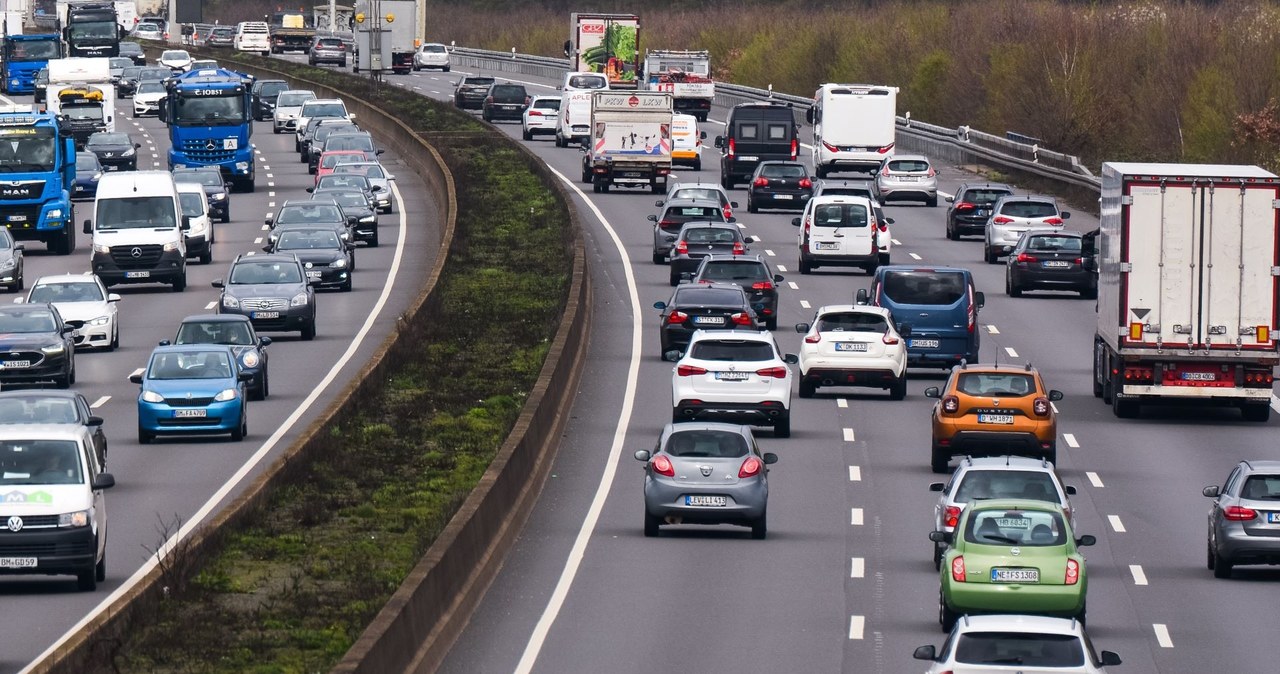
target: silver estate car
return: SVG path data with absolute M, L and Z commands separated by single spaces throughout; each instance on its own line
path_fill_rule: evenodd
M 662 525 L 689 524 L 734 524 L 750 527 L 752 538 L 764 539 L 767 533 L 766 522 L 769 466 L 777 462 L 777 454 L 760 452 L 749 426 L 723 423 L 686 422 L 666 425 L 654 449 L 635 451 L 635 458 L 645 463 L 644 496 L 645 501 L 644 534 L 649 537 L 657 536 Z
M 1217 578 L 1230 578 L 1234 566 L 1253 564 L 1280 565 L 1280 460 L 1246 461 L 1237 464 L 1221 487 L 1215 485 L 1204 488 L 1203 495 L 1214 499 L 1208 518 L 1207 565 Z
M 984 260 L 990 264 L 997 264 L 1000 258 L 1011 252 L 1024 232 L 1030 229 L 1061 229 L 1070 217 L 1070 212 L 1061 211 L 1055 198 L 1047 195 L 1011 195 L 1002 197 L 993 204 L 991 215 L 986 224 L 983 250 Z
M 876 183 L 880 193 L 882 204 L 891 201 L 923 201 L 930 207 L 937 207 L 937 173 L 926 156 L 920 155 L 895 155 L 885 162 L 876 176 Z

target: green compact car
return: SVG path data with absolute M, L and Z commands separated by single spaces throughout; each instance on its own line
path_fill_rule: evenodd
M 1046 502 L 1008 499 L 978 502 L 965 510 L 953 533 L 934 531 L 929 536 L 933 542 L 949 544 L 941 569 L 939 616 L 943 631 L 950 631 L 960 615 L 982 613 L 1037 614 L 1085 619 L 1087 581 L 1084 558 L 1076 548 L 1095 544 L 1095 537 L 1086 535 L 1076 539 L 1060 505 Z

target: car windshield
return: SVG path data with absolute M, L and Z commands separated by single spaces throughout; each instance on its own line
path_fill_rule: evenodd
M 250 345 L 254 344 L 250 328 L 247 322 L 234 321 L 206 321 L 202 322 L 185 322 L 181 325 L 174 343 L 181 345 L 188 344 L 207 344 Z
M 670 198 L 675 199 L 702 199 L 725 203 L 722 192 L 712 188 L 680 188 L 673 193 Z
M 76 160 L 76 168 L 78 172 L 95 172 L 99 170 L 100 165 L 94 155 L 88 154 L 78 153 Z
M 121 74 L 121 78 L 127 80 L 136 78 L 143 69 L 139 66 L 131 66 L 124 68 Z
M 57 323 L 53 314 L 46 310 L 36 310 L 34 311 L 21 311 L 0 313 L 0 333 L 54 333 L 57 329 Z
M 156 81 L 148 81 L 139 83 L 136 93 L 138 95 L 148 94 L 165 93 L 164 85 L 160 82 Z
M 202 193 L 180 192 L 179 197 L 183 215 L 190 217 L 198 217 L 204 215 L 204 205 L 202 202 Z
M 50 128 L 13 127 L 0 129 L 0 174 L 52 171 L 56 156 L 54 131 Z
M 79 423 L 75 402 L 70 398 L 59 397 L 53 398 L 43 398 L 33 396 L 20 398 L 0 398 L 0 424 L 70 424 Z
M 1004 203 L 1000 210 L 1001 215 L 1022 218 L 1038 218 L 1053 217 L 1058 215 L 1057 209 L 1054 203 L 1030 201 L 1014 201 Z
M 689 287 L 677 289 L 672 304 L 678 306 L 727 306 L 738 307 L 743 305 L 741 292 L 722 288 Z
M 2 440 L 0 444 L 0 485 L 33 485 L 84 484 L 81 461 L 82 454 L 78 443 L 72 440 Z M 47 506 L 53 503 L 39 499 L 50 499 L 49 495 L 38 492 L 28 495 L 17 493 L 6 496 L 6 501 L 10 502 L 31 500 L 35 503 Z
M 317 189 L 326 188 L 344 188 L 355 189 L 363 191 L 368 191 L 370 186 L 366 177 L 358 174 L 335 174 L 337 173 L 324 176 L 320 178 L 316 185 Z
M 233 267 L 230 277 L 230 284 L 297 284 L 302 282 L 302 276 L 297 263 L 271 262 L 240 262 Z
M 756 362 L 773 360 L 775 356 L 775 350 L 771 344 L 759 341 L 731 340 L 704 340 L 694 343 L 690 356 L 694 359 L 736 362 Z
M 904 270 L 885 273 L 883 284 L 883 294 L 893 302 L 899 304 L 940 305 L 950 305 L 960 300 L 966 293 L 966 285 L 964 275 L 959 271 Z
M 776 164 L 766 164 L 760 167 L 760 175 L 764 177 L 777 178 L 801 178 L 806 177 L 807 173 L 805 167 L 800 165 Z
M 183 351 L 179 352 L 167 352 L 155 354 L 151 361 L 148 378 L 156 380 L 197 379 L 223 379 L 232 377 L 232 364 L 227 353 L 219 351 Z
M 813 209 L 812 222 L 813 226 L 822 227 L 841 228 L 845 227 L 856 228 L 867 228 L 869 221 L 866 205 L 861 204 L 839 203 L 817 204 Z
M 220 175 L 211 171 L 178 171 L 173 173 L 175 182 L 186 183 L 195 183 L 210 186 L 222 186 L 223 182 Z
M 146 197 L 127 197 L 99 198 L 96 203 L 96 226 L 99 230 L 141 228 L 172 228 L 177 226 L 174 204 L 171 197 L 148 196 Z
M 332 38 L 326 38 L 317 40 L 315 47 L 322 49 L 335 49 L 340 48 L 344 45 L 340 40 Z
M 1036 235 L 1029 238 L 1027 245 L 1027 250 L 1038 252 L 1051 252 L 1080 253 L 1082 249 L 1081 238 L 1072 236 Z
M 1008 190 L 998 189 L 976 188 L 968 190 L 964 193 L 962 198 L 957 198 L 956 201 L 965 201 L 977 204 L 992 204 L 1000 198 L 1010 194 Z
M 90 146 L 125 145 L 131 145 L 131 141 L 129 135 L 125 133 L 95 133 L 88 138 L 87 145 Z
M 683 240 L 692 244 L 728 244 L 738 241 L 739 231 L 725 228 L 700 227 L 684 229 Z
M 341 247 L 340 240 L 332 230 L 289 230 L 281 233 L 276 245 L 276 250 L 335 250 Z
M 1081 639 L 1069 634 L 1040 634 L 1024 632 L 964 632 L 958 636 L 954 658 L 956 662 L 967 665 L 1012 666 L 1019 668 L 1057 668 L 1080 667 L 1085 666 L 1085 654 Z
M 67 103 L 63 103 L 61 107 L 61 113 L 66 117 L 70 119 L 101 119 L 103 116 L 103 110 L 100 103 L 71 104 Z
M 105 299 L 98 284 L 94 282 L 58 282 L 54 283 L 39 283 L 31 291 L 27 302 L 32 303 L 96 302 L 100 302 Z
M 888 333 L 888 325 L 886 319 L 879 314 L 858 312 L 845 312 L 823 314 L 817 321 L 817 331 L 822 332 L 865 332 L 883 334 Z
M 5 46 L 5 59 L 11 61 L 43 61 L 60 58 L 61 44 L 56 35 L 51 35 L 52 39 L 15 41 Z
M 325 118 L 346 117 L 346 111 L 342 103 L 323 102 L 312 104 L 308 103 L 303 105 L 300 115 L 309 118 Z
M 1246 480 L 1241 490 L 1241 498 L 1250 500 L 1271 501 L 1280 501 L 1280 475 L 1251 475 Z
M 1033 376 L 1029 374 L 998 372 L 960 372 L 956 387 L 958 391 L 968 395 L 983 396 L 1020 397 L 1035 393 L 1037 388 Z
M 768 271 L 762 263 L 756 262 L 714 261 L 707 261 L 699 275 L 699 280 L 722 281 L 761 281 L 771 279 Z
M 673 456 L 685 458 L 736 458 L 746 456 L 749 450 L 746 440 L 740 434 L 716 430 L 690 430 L 672 432 L 663 451 Z
M 965 472 L 951 500 L 961 503 L 968 503 L 976 500 L 1014 498 L 1059 503 L 1060 499 L 1053 479 L 1048 472 L 1027 470 L 988 470 L 972 469 Z
M 14 248 L 15 241 L 7 228 L 0 228 L 0 250 L 8 250 Z
M 331 169 L 340 163 L 349 162 L 354 158 L 360 158 L 364 155 L 354 153 L 350 154 L 346 154 L 347 151 L 343 150 L 344 154 L 326 154 L 322 156 L 319 164 L 320 168 Z
M 309 203 L 284 206 L 275 221 L 278 224 L 320 223 L 334 222 L 344 222 L 345 218 L 337 205 L 321 203 Z
M 277 107 L 295 107 L 300 106 L 307 101 L 315 97 L 313 93 L 307 92 L 285 92 L 278 95 L 277 100 Z
M 1066 544 L 1065 528 L 1061 515 L 1055 512 L 1036 510 L 1020 510 L 988 509 L 973 512 L 968 519 L 964 534 L 964 540 L 970 543 L 989 545 L 1057 546 Z
M 930 166 L 928 162 L 923 160 L 891 160 L 888 164 L 889 170 L 895 172 L 926 172 L 930 170 Z

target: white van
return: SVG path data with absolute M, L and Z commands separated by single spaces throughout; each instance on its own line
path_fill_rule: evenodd
M 878 226 L 870 200 L 865 197 L 845 196 L 821 196 L 811 198 L 800 218 L 793 219 L 792 224 L 800 228 L 798 239 L 800 273 L 806 274 L 821 266 L 861 266 L 869 275 L 874 273 L 879 264 Z
M 242 51 L 259 52 L 261 56 L 266 57 L 270 56 L 270 30 L 266 22 L 254 21 L 238 22 L 232 46 L 237 50 Z
M 557 88 L 563 92 L 574 91 L 584 91 L 605 90 L 609 89 L 609 82 L 607 77 L 604 73 L 581 72 L 568 72 L 563 75 L 562 84 Z
M 178 182 L 177 186 L 182 214 L 188 219 L 189 227 L 185 235 L 186 255 L 197 258 L 201 264 L 209 264 L 212 260 L 212 245 L 214 241 L 214 233 L 212 221 L 209 215 L 209 204 L 202 184 L 194 182 Z
M 576 89 L 563 92 L 555 136 L 557 147 L 564 147 L 590 135 L 590 123 L 592 107 L 592 90 Z
M 180 293 L 186 286 L 186 250 L 185 234 L 190 228 L 189 218 L 181 214 L 179 195 L 171 173 L 164 171 L 129 171 L 106 173 L 100 180 L 94 207 L 95 219 L 83 221 L 83 232 L 92 235 L 91 269 L 108 286 L 125 283 L 167 283 Z
M 807 120 L 813 124 L 813 144 L 812 159 L 816 174 L 820 179 L 835 171 L 861 171 L 871 173 L 878 171 L 883 161 L 892 155 L 896 139 L 896 87 L 850 84 L 829 84 L 822 84 L 815 93 L 814 104 L 806 113 Z
M 697 118 L 693 115 L 677 113 L 673 115 L 673 120 L 671 129 L 672 149 L 672 164 L 692 166 L 694 170 L 701 170 L 702 164 L 700 155 L 706 135 L 705 131 L 699 131 Z

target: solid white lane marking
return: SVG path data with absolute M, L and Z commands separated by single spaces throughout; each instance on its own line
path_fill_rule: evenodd
M 1110 524 L 1116 533 L 1125 533 L 1126 530 L 1118 515 L 1108 515 L 1107 518 Z
M 913 260 L 918 260 L 916 261 L 922 260 L 922 257 L 917 254 L 913 252 L 909 253 L 909 255 Z
M 863 578 L 865 574 L 865 562 L 864 558 L 858 557 L 853 557 L 851 560 L 851 578 Z
M 765 249 L 765 252 L 767 256 L 771 256 L 771 257 L 776 255 L 774 251 L 770 249 Z
M 1145 586 L 1149 584 L 1141 565 L 1129 565 L 1129 569 L 1134 580 L 1135 585 L 1140 586 Z
M 849 468 L 849 480 L 854 482 L 861 481 L 861 471 L 860 466 L 851 465 Z
M 786 272 L 787 268 L 783 265 L 777 265 L 777 270 L 781 272 Z
M 836 403 L 839 408 L 848 408 L 848 400 L 844 398 L 837 398 Z
M 843 437 L 844 441 L 849 442 L 855 442 L 855 434 L 853 428 L 843 428 Z
M 111 395 L 104 395 L 95 401 L 89 406 L 94 409 L 95 409 L 101 406 L 111 399 Z
M 851 526 L 863 526 L 864 518 L 863 508 L 851 508 Z
M 1069 433 L 1064 433 L 1063 437 L 1067 445 L 1072 448 L 1077 448 L 1080 446 L 1074 435 Z
M 1093 487 L 1098 488 L 1104 488 L 1104 483 L 1096 472 L 1089 471 L 1085 473 L 1088 480 L 1089 480 Z
M 811 308 L 811 306 L 809 302 L 805 300 L 800 300 L 800 303 L 801 307 L 807 309 Z
M 787 281 L 788 285 L 792 290 L 799 290 L 799 289 L 798 285 L 794 282 Z
M 1011 347 L 1005 347 L 1004 349 L 1010 358 L 1018 358 L 1017 352 Z
M 1166 625 L 1157 623 L 1152 625 L 1159 645 L 1163 648 L 1174 648 L 1168 629 Z
M 865 617 L 863 616 L 853 615 L 850 620 L 849 635 L 849 639 L 854 640 L 859 640 L 863 639 L 865 623 Z
M 1000 334 L 1000 332 L 995 325 L 989 323 L 986 327 L 990 335 L 991 334 Z
M 205 310 L 213 310 L 217 305 L 217 301 L 211 301 L 205 306 Z

